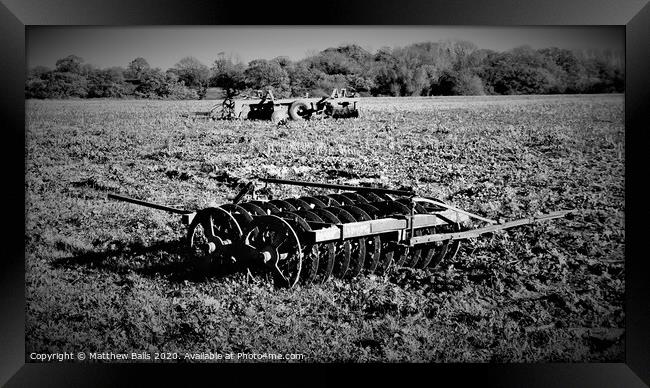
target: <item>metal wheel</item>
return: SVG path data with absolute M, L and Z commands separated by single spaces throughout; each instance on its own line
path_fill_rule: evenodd
M 303 120 L 309 118 L 311 111 L 310 105 L 306 101 L 300 100 L 296 100 L 298 101 L 293 102 L 289 109 L 289 116 L 294 120 Z
M 231 98 L 227 98 L 223 101 L 222 105 L 221 118 L 224 119 L 231 119 L 235 118 L 235 103 L 233 99 Z
M 235 217 L 225 210 L 219 207 L 212 207 L 198 211 L 188 228 L 187 240 L 191 251 L 195 256 L 204 258 L 213 253 L 218 252 L 223 253 L 226 246 L 231 244 L 237 240 L 242 236 L 242 230 Z
M 302 265 L 302 248 L 296 233 L 289 223 L 276 216 L 268 215 L 256 217 L 253 221 L 244 238 L 244 243 L 253 248 L 258 252 L 261 263 L 271 271 L 274 284 L 277 287 L 292 287 L 299 281 Z

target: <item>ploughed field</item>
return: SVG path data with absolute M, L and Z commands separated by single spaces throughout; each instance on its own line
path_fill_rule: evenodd
M 191 121 L 180 114 L 210 109 L 214 101 L 150 101 L 140 100 L 26 101 L 26 352 L 176 352 L 182 360 L 186 353 L 302 353 L 309 362 L 350 361 L 466 362 L 623 361 L 624 347 L 624 102 L 622 94 L 586 96 L 536 96 L 361 99 L 359 119 L 294 122 L 279 127 L 263 121 Z M 346 184 L 370 183 L 389 188 L 411 187 L 421 194 L 435 196 L 464 209 L 494 219 L 513 219 L 553 210 L 579 209 L 575 217 L 521 227 L 466 241 L 455 258 L 432 269 L 397 268 L 384 276 L 366 275 L 350 281 L 333 279 L 325 284 L 279 290 L 246 274 L 196 266 L 185 250 L 185 228 L 178 215 L 105 199 L 109 192 L 191 210 L 227 202 L 226 196 L 236 193 L 237 181 L 263 176 Z M 328 192 L 316 189 L 268 185 L 277 198 Z

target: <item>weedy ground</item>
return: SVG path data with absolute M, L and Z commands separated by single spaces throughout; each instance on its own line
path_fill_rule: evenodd
M 194 121 L 181 117 L 183 113 L 209 110 L 213 101 L 26 101 L 26 352 L 138 352 L 303 353 L 309 362 L 349 361 L 486 362 L 622 361 L 624 349 L 624 114 L 622 94 L 590 96 L 550 96 L 363 99 L 359 119 L 298 122 L 278 127 L 268 122 L 234 121 Z M 486 217 L 510 219 L 560 209 L 579 209 L 575 217 L 510 230 L 465 242 L 456 258 L 432 270 L 397 269 L 384 277 L 364 276 L 357 279 L 279 291 L 244 274 L 197 267 L 183 250 L 185 229 L 179 216 L 106 199 L 108 191 L 181 208 L 199 209 L 236 192 L 237 181 L 258 175 L 338 183 L 371 182 L 393 188 L 410 187 Z M 319 190 L 268 185 L 276 197 L 297 196 Z

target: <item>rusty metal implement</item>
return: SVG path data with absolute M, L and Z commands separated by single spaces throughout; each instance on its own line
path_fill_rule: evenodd
M 575 211 L 565 210 L 504 222 L 498 222 L 458 208 L 434 198 L 419 196 L 413 191 L 265 178 L 258 178 L 266 184 L 281 184 L 337 190 L 337 193 L 281 199 L 261 200 L 255 198 L 255 184 L 251 181 L 228 203 L 196 211 L 184 210 L 109 193 L 108 198 L 182 215 L 182 221 L 188 226 L 187 243 L 193 255 L 209 258 L 225 257 L 251 267 L 261 268 L 272 274 L 272 280 L 277 287 L 292 287 L 300 282 L 304 284 L 325 282 L 333 276 L 341 278 L 353 278 L 363 273 L 383 274 L 392 267 L 403 266 L 418 268 L 430 268 L 455 257 L 463 240 L 514 227 L 565 217 Z M 488 224 L 481 227 L 475 227 L 475 222 Z M 244 201 L 245 196 L 251 196 L 250 200 Z

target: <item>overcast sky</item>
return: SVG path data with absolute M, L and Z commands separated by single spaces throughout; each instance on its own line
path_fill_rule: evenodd
M 382 46 L 399 47 L 419 42 L 451 39 L 471 41 L 481 48 L 503 51 L 522 45 L 528 45 L 534 48 L 555 47 L 574 49 L 611 49 L 624 52 L 624 28 L 620 26 L 584 27 L 494 27 L 377 26 L 359 27 L 338 26 L 314 27 L 305 26 L 289 27 L 279 26 L 259 27 L 202 26 L 180 27 L 155 26 L 137 27 L 48 27 L 28 26 L 26 34 L 27 56 L 27 67 L 41 65 L 53 68 L 57 60 L 71 54 L 82 57 L 84 61 L 98 67 L 125 66 L 136 57 L 144 57 L 152 67 L 159 67 L 166 71 L 185 56 L 194 56 L 209 67 L 220 52 L 235 56 L 244 62 L 259 58 L 269 59 L 279 56 L 287 56 L 294 60 L 301 59 L 312 53 L 344 44 L 357 44 L 373 53 Z

